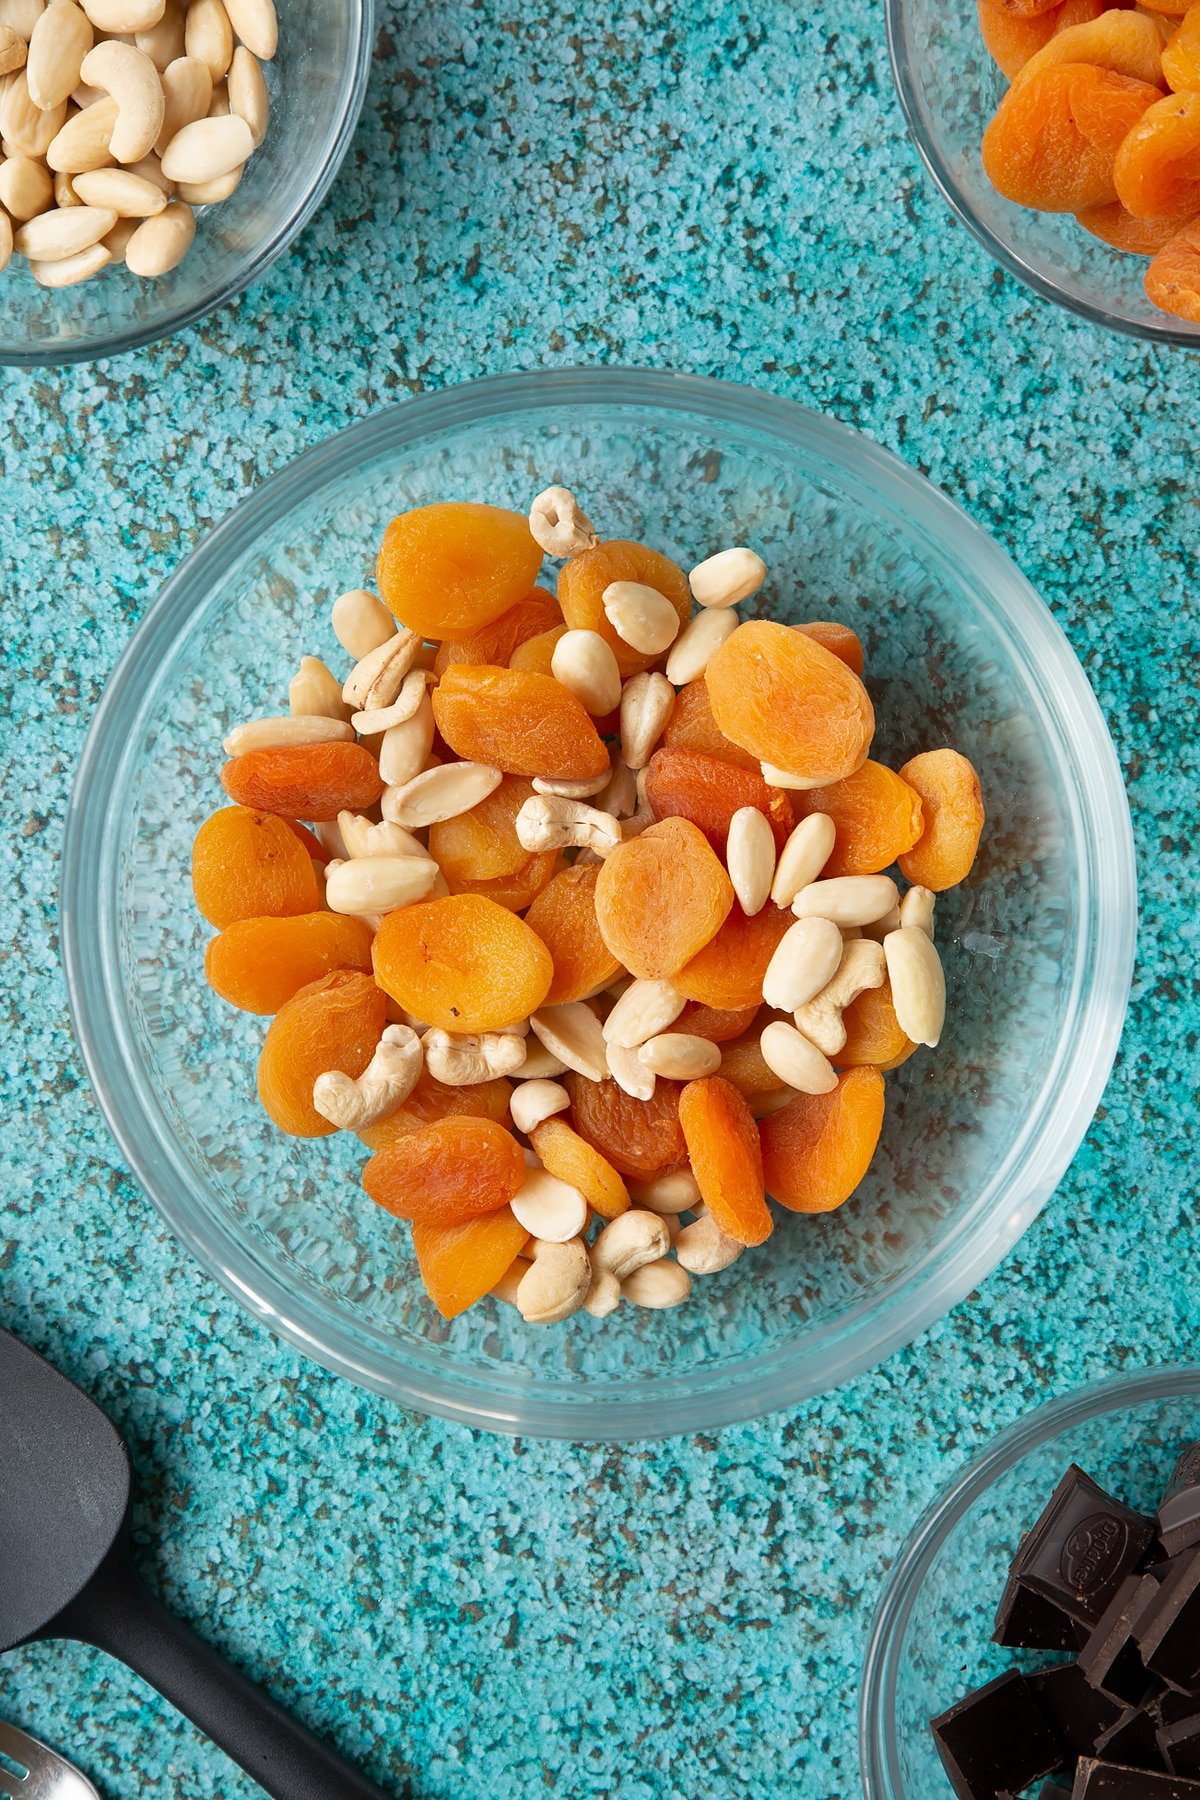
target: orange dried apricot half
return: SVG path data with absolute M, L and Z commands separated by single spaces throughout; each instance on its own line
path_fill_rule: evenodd
M 553 979 L 545 1001 L 549 1004 L 561 1004 L 589 998 L 603 991 L 623 973 L 622 966 L 603 941 L 596 918 L 595 892 L 601 866 L 594 863 L 568 866 L 557 873 L 530 906 L 524 920 L 537 933 L 551 954 L 554 967 Z
M 658 658 L 639 652 L 618 636 L 606 617 L 603 602 L 604 591 L 614 582 L 633 582 L 651 587 L 663 595 L 677 611 L 681 630 L 691 617 L 692 603 L 687 578 L 681 569 L 666 556 L 643 545 L 625 540 L 612 540 L 575 555 L 563 566 L 558 581 L 558 599 L 568 627 L 595 631 L 614 649 L 622 679 L 652 667 Z
M 613 1219 L 630 1207 L 630 1197 L 622 1177 L 605 1156 L 560 1117 L 549 1117 L 530 1132 L 530 1143 L 547 1171 L 579 1191 L 602 1218 Z
M 1154 257 L 1144 277 L 1145 291 L 1153 303 L 1165 312 L 1192 322 L 1200 322 L 1200 218 L 1176 233 Z
M 821 1096 L 798 1094 L 789 1104 L 761 1121 L 759 1126 L 767 1191 L 790 1210 L 806 1213 L 829 1212 L 845 1202 L 863 1179 L 874 1155 L 882 1126 L 885 1098 L 883 1077 L 876 1068 L 853 1068 L 840 1076 L 836 1088 Z
M 192 882 L 197 909 L 208 922 L 220 929 L 247 918 L 304 914 L 316 910 L 321 895 L 308 851 L 285 820 L 270 813 L 234 805 L 219 810 L 201 825 L 192 846 Z
M 291 1135 L 314 1138 L 330 1135 L 336 1128 L 317 1112 L 312 1102 L 313 1088 L 319 1074 L 337 1070 L 357 1080 L 376 1051 L 385 1023 L 385 997 L 368 974 L 338 970 L 301 989 L 282 1005 L 267 1031 L 258 1062 L 258 1093 L 265 1110 L 279 1129 Z
M 1055 31 L 1048 43 L 1035 53 L 1013 81 L 1014 88 L 1018 88 L 1048 68 L 1064 64 L 1081 64 L 1103 69 L 1134 79 L 1148 86 L 1161 84 L 1161 40 L 1157 25 L 1145 14 L 1111 8 L 1097 18 Z
M 832 786 L 809 790 L 796 796 L 797 810 L 805 815 L 820 811 L 832 819 L 835 827 L 834 849 L 822 872 L 825 878 L 877 873 L 890 867 L 902 853 L 911 849 L 921 836 L 923 811 L 921 797 L 907 781 L 883 765 L 868 759 L 859 770 Z
M 434 717 L 444 739 L 457 756 L 487 764 L 511 774 L 573 780 L 589 780 L 609 769 L 609 755 L 582 703 L 553 678 L 528 671 L 481 665 L 457 665 L 447 670 L 433 695 Z
M 956 750 L 946 748 L 917 755 L 904 764 L 899 775 L 922 797 L 923 829 L 915 845 L 897 859 L 907 881 L 941 892 L 965 880 L 974 863 L 985 819 L 979 779 L 971 763 Z
M 362 1184 L 372 1201 L 399 1217 L 438 1226 L 455 1225 L 506 1206 L 523 1185 L 526 1170 L 521 1148 L 511 1133 L 495 1121 L 483 1117 L 459 1116 L 444 1118 L 415 1130 L 391 1147 L 375 1152 L 365 1167 Z
M 1171 90 L 1178 91 L 1200 88 L 1200 6 L 1193 5 L 1185 15 L 1181 23 L 1162 52 L 1161 65 L 1163 76 Z
M 1076 221 L 1089 233 L 1121 252 L 1153 258 L 1180 233 L 1194 215 L 1189 213 L 1142 219 L 1130 214 L 1119 200 L 1100 207 L 1091 208 L 1076 214 Z
M 204 970 L 210 986 L 222 998 L 242 1010 L 261 1015 L 274 1014 L 298 991 L 339 968 L 371 973 L 372 930 L 360 919 L 320 911 L 285 917 L 257 917 L 234 921 L 208 943 Z
M 553 976 L 552 957 L 533 929 L 489 897 L 463 893 L 418 903 L 388 914 L 374 940 L 373 953 L 375 975 L 380 987 L 408 1012 L 428 1024 L 453 1033 L 485 1032 L 524 1020 L 544 1002 Z
M 861 641 L 853 629 L 838 622 L 821 620 L 804 623 L 795 628 L 828 650 L 842 661 L 858 676 L 862 677 L 864 666 L 864 653 Z
M 508 659 L 508 666 L 515 670 L 522 670 L 547 676 L 551 676 L 554 650 L 561 638 L 566 635 L 569 628 L 564 624 L 559 624 L 527 639 L 516 647 Z
M 704 1038 L 713 1043 L 724 1044 L 742 1036 L 751 1026 L 759 1009 L 757 998 L 754 1004 L 735 1009 L 713 1007 L 700 1002 L 689 1001 L 673 1028 L 676 1032 Z
M 413 1246 L 424 1285 L 441 1315 L 448 1320 L 457 1317 L 489 1293 L 516 1262 L 528 1235 L 507 1206 L 494 1212 L 448 1227 L 415 1221 L 412 1232 Z
M 715 936 L 735 903 L 733 889 L 726 872 L 699 828 L 684 818 L 666 818 L 615 849 L 601 865 L 595 892 L 597 928 L 610 952 L 634 975 L 647 978 L 671 977 Z
M 736 811 L 749 806 L 764 813 L 772 827 L 777 850 L 781 850 L 796 822 L 790 798 L 783 790 L 767 785 L 759 771 L 741 768 L 718 758 L 690 750 L 666 746 L 657 750 L 646 767 L 645 788 L 647 801 L 656 818 L 680 817 L 689 819 L 699 827 L 718 854 L 724 855 L 730 822 Z
M 399 622 L 431 639 L 464 640 L 516 605 L 532 591 L 543 557 L 524 517 L 506 509 L 469 502 L 445 502 L 413 509 L 392 520 L 385 532 L 377 564 L 380 595 Z
M 673 987 L 689 999 L 720 1009 L 743 1009 L 761 1003 L 763 978 L 774 951 L 790 926 L 796 922 L 792 914 L 768 901 L 758 913 L 748 917 L 736 902 L 712 941 L 670 977 Z
M 360 1129 L 357 1135 L 372 1150 L 383 1150 L 426 1125 L 447 1117 L 468 1116 L 487 1118 L 503 1124 L 509 1119 L 511 1084 L 502 1077 L 467 1087 L 450 1087 L 423 1071 L 416 1086 L 401 1107 L 386 1117 Z
M 889 981 L 885 978 L 882 987 L 865 990 L 845 1008 L 842 1016 L 847 1036 L 843 1048 L 832 1059 L 839 1068 L 874 1066 L 884 1073 L 899 1066 L 913 1054 L 917 1046 L 905 1034 L 896 1017 Z
M 429 827 L 429 852 L 441 869 L 452 892 L 473 888 L 474 884 L 516 874 L 526 866 L 531 854 L 522 846 L 516 834 L 515 821 L 522 805 L 534 794 L 528 779 L 508 776 L 488 795 L 472 809 Z
M 495 619 L 460 642 L 447 641 L 441 644 L 434 661 L 434 674 L 439 677 L 453 664 L 508 665 L 517 649 L 535 636 L 562 626 L 561 612 L 553 596 L 539 588 Z
M 673 709 L 662 735 L 661 744 L 674 748 L 696 751 L 759 773 L 759 761 L 725 736 L 719 729 L 713 716 L 705 678 L 702 674 L 678 691 Z
M 623 1177 L 642 1181 L 682 1165 L 687 1159 L 687 1149 L 679 1119 L 680 1083 L 659 1077 L 651 1100 L 643 1102 L 628 1096 L 611 1078 L 596 1082 L 568 1072 L 562 1079 L 572 1099 L 571 1120 L 578 1134 L 593 1146 Z
M 720 1230 L 744 1245 L 759 1245 L 772 1233 L 773 1221 L 765 1200 L 762 1156 L 757 1125 L 743 1096 L 728 1080 L 715 1076 L 687 1083 L 679 1099 L 679 1115 L 692 1169 L 704 1202 Z
M 1116 195 L 1130 214 L 1143 219 L 1200 210 L 1200 90 L 1189 90 L 1157 99 L 1132 123 L 1115 156 L 1114 177 Z
M 221 783 L 230 797 L 242 805 L 296 819 L 331 821 L 342 811 L 365 811 L 380 799 L 384 786 L 376 759 L 361 745 L 345 741 L 320 744 L 280 746 L 245 753 L 226 762 L 221 772 Z
M 873 707 L 861 680 L 840 658 L 803 633 L 773 622 L 758 620 L 741 624 L 717 650 L 704 674 L 717 728 L 761 761 L 809 781 L 831 783 L 851 774 L 865 760 L 874 730 Z
M 982 140 L 983 169 L 998 192 L 1017 203 L 1043 211 L 1076 213 L 1111 201 L 1118 193 L 1114 168 L 1120 143 L 1159 97 L 1158 90 L 1140 81 L 1082 64 L 1064 64 L 1021 76 L 1002 101 Z

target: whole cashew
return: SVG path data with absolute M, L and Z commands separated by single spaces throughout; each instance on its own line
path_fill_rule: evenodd
M 451 1034 L 439 1029 L 432 1029 L 423 1037 L 426 1065 L 431 1076 L 448 1086 L 474 1086 L 500 1076 L 515 1074 L 523 1065 L 527 1053 L 524 1037 L 510 1032 L 493 1032 L 478 1034 Z
M 609 1272 L 621 1281 L 640 1267 L 663 1258 L 670 1248 L 670 1236 L 662 1217 L 639 1209 L 631 1209 L 609 1223 L 601 1232 L 592 1248 L 592 1267 L 595 1272 Z
M 523 848 L 532 853 L 569 847 L 590 848 L 603 858 L 622 842 L 621 826 L 613 817 L 576 800 L 548 794 L 538 794 L 525 801 L 515 820 L 516 835 Z
M 795 1011 L 796 1028 L 827 1057 L 834 1055 L 844 1047 L 847 1033 L 842 1014 L 845 1008 L 865 990 L 882 986 L 885 976 L 885 960 L 883 946 L 870 939 L 863 938 L 846 941 L 836 974 L 820 993 Z
M 118 117 L 112 133 L 109 150 L 116 161 L 123 164 L 136 163 L 153 151 L 164 124 L 165 100 L 160 75 L 150 58 L 130 44 L 110 39 L 95 46 L 82 61 L 81 76 L 85 83 L 110 95 L 118 107 Z
M 328 1071 L 318 1076 L 313 1089 L 314 1109 L 339 1129 L 355 1131 L 393 1114 L 409 1096 L 421 1074 L 423 1062 L 422 1042 L 408 1026 L 394 1024 L 386 1027 L 372 1059 L 364 1073 L 356 1080 L 339 1071 Z

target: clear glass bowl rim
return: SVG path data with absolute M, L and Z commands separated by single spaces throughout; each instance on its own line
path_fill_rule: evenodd
M 974 1503 L 1030 1452 L 1050 1442 L 1069 1429 L 1109 1413 L 1131 1409 L 1145 1402 L 1200 1395 L 1200 1366 L 1170 1365 L 1164 1368 L 1110 1376 L 1041 1405 L 1000 1432 L 985 1449 L 967 1463 L 921 1515 L 888 1576 L 877 1607 L 865 1658 L 860 1698 L 859 1740 L 864 1800 L 912 1800 L 899 1769 L 899 1747 L 894 1724 L 896 1685 L 904 1636 L 915 1599 L 943 1545 Z
M 216 287 L 192 301 L 134 329 L 82 338 L 74 343 L 17 350 L 0 345 L 0 367 L 58 367 L 110 358 L 170 337 L 229 302 L 260 277 L 310 222 L 327 194 L 350 145 L 363 108 L 371 65 L 374 35 L 374 0 L 342 0 L 348 11 L 353 34 L 350 54 L 343 75 L 341 104 L 337 125 L 323 159 L 299 207 Z
M 89 1077 L 126 1162 L 159 1211 L 204 1267 L 256 1317 L 325 1366 L 418 1410 L 495 1430 L 587 1441 L 622 1441 L 710 1429 L 785 1408 L 842 1384 L 917 1336 L 984 1279 L 1052 1194 L 1088 1127 L 1116 1053 L 1131 981 L 1136 925 L 1136 881 L 1129 810 L 1113 746 L 1084 672 L 1052 614 L 1003 551 L 950 500 L 887 451 L 848 428 L 785 399 L 705 377 L 606 366 L 496 376 L 412 398 L 360 421 L 305 452 L 228 513 L 172 575 L 138 627 L 107 685 L 86 740 L 65 821 L 60 917 L 70 1012 Z M 192 1207 L 185 1183 L 171 1183 L 173 1140 L 155 1097 L 132 1078 L 122 1039 L 133 1035 L 116 984 L 119 893 L 107 852 L 106 809 L 121 786 L 143 694 L 171 652 L 176 626 L 201 601 L 213 577 L 251 549 L 265 526 L 379 453 L 477 422 L 553 407 L 569 410 L 590 404 L 679 413 L 763 432 L 871 481 L 876 516 L 917 517 L 954 565 L 986 575 L 1026 674 L 1055 723 L 1075 807 L 1092 826 L 1082 837 L 1093 861 L 1080 866 L 1081 916 L 1089 923 L 1091 956 L 1081 957 L 1057 1056 L 1021 1138 L 951 1233 L 887 1289 L 795 1344 L 749 1358 L 709 1382 L 701 1367 L 688 1381 L 623 1383 L 619 1393 L 544 1393 L 533 1382 L 504 1389 L 419 1363 L 380 1334 L 367 1346 L 320 1303 L 294 1291 L 221 1221 Z M 1097 859 L 1104 840 L 1104 880 Z
M 892 73 L 909 134 L 933 182 L 956 215 L 997 263 L 1039 296 L 1101 326 L 1132 337 L 1196 350 L 1200 345 L 1200 331 L 1166 323 L 1159 325 L 1129 319 L 1067 292 L 1028 263 L 977 214 L 942 153 L 936 139 L 927 132 L 917 97 L 916 86 L 905 48 L 905 16 L 911 0 L 886 0 L 886 27 Z

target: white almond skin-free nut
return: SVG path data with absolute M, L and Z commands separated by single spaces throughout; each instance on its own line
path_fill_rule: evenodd
M 668 981 L 660 979 L 639 979 L 632 982 L 618 999 L 604 1023 L 603 1034 L 606 1041 L 628 1049 L 637 1049 L 651 1038 L 667 1031 L 684 1009 L 687 999 L 675 990 Z
M 606 1271 L 593 1272 L 591 1283 L 583 1303 L 583 1309 L 593 1317 L 604 1318 L 611 1315 L 620 1306 L 621 1294 L 620 1284 L 612 1274 Z
M 891 931 L 900 929 L 902 923 L 900 906 L 898 904 L 880 919 L 859 928 L 846 928 L 845 936 L 851 930 L 856 929 L 864 936 L 872 938 L 881 943 Z
M 0 0 L 0 21 L 14 30 L 28 44 L 32 31 L 45 6 L 45 0 Z
M 389 727 L 380 740 L 379 763 L 381 777 L 389 788 L 403 787 L 421 773 L 431 752 L 435 729 L 435 723 L 431 701 L 427 691 L 416 711 L 409 719 Z
M 166 0 L 82 0 L 83 7 L 96 30 L 111 34 L 131 33 L 150 30 L 162 20 L 166 6 Z
M 362 588 L 346 591 L 335 600 L 331 614 L 332 627 L 340 644 L 357 663 L 397 635 L 397 624 L 392 614 L 377 597 Z
M 431 1076 L 448 1086 L 474 1086 L 502 1076 L 512 1075 L 522 1068 L 526 1054 L 525 1039 L 515 1033 L 497 1032 L 474 1034 L 451 1034 L 436 1028 L 424 1033 L 423 1044 L 426 1068 Z
M 673 710 L 675 702 L 674 688 L 666 676 L 657 672 L 642 672 L 630 678 L 619 695 L 622 760 L 628 769 L 635 771 L 642 769 L 648 762 Z
M 244 119 L 251 130 L 256 148 L 262 146 L 269 124 L 270 105 L 268 92 L 259 61 L 243 44 L 235 50 L 228 77 L 227 86 L 231 112 Z
M 907 891 L 900 903 L 897 928 L 915 928 L 923 930 L 932 939 L 934 935 L 934 912 L 936 896 L 930 889 L 922 886 L 914 886 Z
M 766 578 L 766 566 L 761 557 L 747 547 L 732 547 L 707 558 L 689 572 L 689 585 L 696 604 L 706 608 L 727 608 L 747 599 L 759 590 Z
M 720 1272 L 738 1260 L 744 1248 L 737 1240 L 724 1233 L 706 1211 L 701 1217 L 684 1227 L 673 1240 L 673 1250 L 678 1263 L 692 1275 L 703 1275 Z
M 382 810 L 387 821 L 415 830 L 455 817 L 474 808 L 498 786 L 502 779 L 501 771 L 479 763 L 457 762 L 424 771 L 402 787 L 385 791 Z
M 107 96 L 66 121 L 43 152 L 50 170 L 72 175 L 104 167 L 112 162 L 111 141 L 119 116 L 117 103 Z
M 155 148 L 160 157 L 179 131 L 186 125 L 206 117 L 212 99 L 213 83 L 207 64 L 200 59 L 181 56 L 167 66 L 160 77 L 164 98 L 164 117 Z
M 144 218 L 156 216 L 168 205 L 166 196 L 156 184 L 123 168 L 107 168 L 81 173 L 70 180 L 78 203 L 86 206 L 111 208 L 119 218 Z
M 156 24 L 137 31 L 135 35 L 136 47 L 149 57 L 161 74 L 173 61 L 182 57 L 185 52 L 185 0 L 165 0 L 164 12 Z
M 606 856 L 622 842 L 622 829 L 618 821 L 585 803 L 550 794 L 538 794 L 523 802 L 515 821 L 515 831 L 521 846 L 531 853 L 570 847 L 593 849 L 600 857 Z
M 418 634 L 402 628 L 397 630 L 388 614 L 392 629 L 388 637 L 360 658 L 344 683 L 343 699 L 358 710 L 374 710 L 388 707 L 398 698 L 410 673 L 422 641 Z
M 537 1324 L 558 1323 L 570 1316 L 582 1306 L 592 1286 L 592 1269 L 587 1248 L 580 1237 L 563 1244 L 536 1244 L 534 1259 L 517 1288 L 517 1306 L 525 1322 Z
M 522 1079 L 553 1079 L 567 1072 L 566 1064 L 559 1058 L 551 1053 L 541 1042 L 531 1035 L 526 1041 L 526 1059 L 521 1070 Z
M 817 787 L 827 785 L 825 778 L 804 777 L 766 762 L 760 762 L 760 769 L 764 780 L 770 785 L 792 791 L 805 791 Z
M 64 209 L 83 204 L 75 189 L 73 177 L 59 172 L 53 176 L 53 204 Z
M 833 851 L 836 834 L 833 819 L 820 812 L 811 814 L 800 822 L 790 834 L 779 856 L 771 889 L 771 899 L 779 908 L 790 906 L 800 891 L 819 877 Z
M 664 1258 L 640 1267 L 621 1282 L 621 1298 L 643 1309 L 663 1310 L 680 1305 L 689 1298 L 691 1291 L 690 1275 L 678 1262 Z
M 163 173 L 169 180 L 194 184 L 211 182 L 240 167 L 253 153 L 255 146 L 250 128 L 244 120 L 231 113 L 198 120 L 182 127 L 162 153 Z
M 231 64 L 234 46 L 233 32 L 223 0 L 190 0 L 185 22 L 185 54 L 197 57 L 208 65 L 214 83 L 223 80 Z
M 570 1098 L 565 1088 L 555 1081 L 544 1079 L 528 1079 L 515 1087 L 510 1098 L 510 1111 L 513 1122 L 517 1129 L 527 1135 L 546 1119 L 569 1108 Z
M 119 164 L 140 161 L 153 150 L 163 126 L 165 103 L 161 78 L 153 63 L 132 44 L 110 39 L 96 45 L 84 58 L 81 73 L 86 84 L 105 91 L 118 105 L 118 116 L 110 142 L 111 154 Z
M 577 1189 L 541 1168 L 530 1168 L 521 1188 L 510 1204 L 514 1215 L 527 1231 L 540 1242 L 564 1243 L 581 1235 L 587 1223 L 588 1205 L 584 1197 Z
M 398 825 L 387 822 L 368 824 L 365 839 L 366 854 L 372 856 L 413 856 L 423 858 L 428 857 L 428 851 L 420 840 Z
M 49 147 L 66 122 L 67 104 L 66 99 L 55 108 L 43 109 L 36 107 L 29 93 L 26 69 L 21 69 L 5 79 L 7 84 L 0 99 L 0 137 L 7 141 L 6 155 L 14 153 L 40 157 L 46 155 Z
M 25 66 L 28 50 L 27 42 L 13 26 L 6 24 L 0 24 L 0 78 Z
M 797 1029 L 783 1021 L 773 1021 L 765 1027 L 760 1036 L 760 1048 L 764 1061 L 784 1085 L 799 1092 L 817 1095 L 831 1092 L 837 1086 L 838 1076 L 823 1052 Z
M 776 855 L 774 834 L 766 815 L 754 806 L 737 809 L 730 822 L 726 846 L 726 867 L 738 902 L 746 916 L 757 916 L 770 895 L 776 869 Z
M 219 204 L 230 197 L 240 183 L 244 172 L 244 165 L 226 175 L 211 181 L 200 183 L 178 182 L 176 190 L 180 199 L 195 207 Z
M 899 902 L 895 881 L 885 875 L 846 876 L 812 882 L 799 892 L 791 905 L 797 918 L 819 917 L 831 920 L 839 926 L 864 926 L 884 916 Z
M 655 1075 L 674 1080 L 689 1081 L 713 1074 L 720 1067 L 721 1053 L 718 1045 L 707 1039 L 689 1034 L 668 1032 L 649 1039 L 640 1047 L 638 1054 Z
M 844 1047 L 847 1033 L 843 1017 L 843 1010 L 864 991 L 882 986 L 886 973 L 884 947 L 870 939 L 860 938 L 845 941 L 837 972 L 827 986 L 814 998 L 795 1009 L 794 1020 L 797 1030 L 827 1056 L 834 1056 Z
M 337 822 L 348 859 L 365 857 L 371 854 L 367 840 L 371 822 L 365 815 L 343 810 L 338 813 Z M 420 855 L 425 856 L 427 852 L 421 851 Z
M 403 679 L 398 693 L 393 701 L 384 705 L 372 705 L 351 714 L 351 722 L 357 732 L 364 736 L 381 735 L 396 725 L 405 723 L 416 715 L 426 697 L 429 678 L 425 670 L 412 669 Z M 179 191 L 184 194 L 191 191 L 182 183 Z
M 621 678 L 615 654 L 610 646 L 598 633 L 589 630 L 578 629 L 566 631 L 553 648 L 550 673 L 578 699 L 592 717 L 602 717 L 616 709 L 621 697 Z
M 222 742 L 227 756 L 236 757 L 257 750 L 288 746 L 353 741 L 354 733 L 348 723 L 323 716 L 286 715 L 249 721 L 233 727 Z
M 883 948 L 896 1018 L 902 1029 L 912 1041 L 933 1048 L 938 1044 L 945 1021 L 946 998 L 944 974 L 938 953 L 928 933 L 920 926 L 905 926 L 885 938 Z
M 45 211 L 55 203 L 55 191 L 53 178 L 42 161 L 36 158 L 19 155 L 0 163 L 0 204 L 12 220 L 21 223 Z
M 13 235 L 11 223 L 6 213 L 0 208 L 0 273 L 6 268 L 11 260 Z
M 110 209 L 79 206 L 68 209 L 56 208 L 38 215 L 21 226 L 14 234 L 14 248 L 32 262 L 49 263 L 71 257 L 99 242 L 116 222 L 117 214 Z
M 637 1269 L 666 1255 L 670 1245 L 670 1236 L 661 1216 L 645 1210 L 633 1208 L 606 1224 L 591 1248 L 591 1261 L 593 1270 L 609 1272 L 622 1282 Z
M 617 581 L 608 585 L 603 592 L 602 601 L 606 617 L 617 635 L 639 653 L 656 656 L 666 651 L 678 635 L 680 627 L 679 616 L 671 602 L 657 590 L 645 584 L 627 581 Z
M 351 708 L 341 698 L 341 684 L 333 673 L 321 659 L 310 656 L 303 656 L 297 672 L 289 684 L 289 707 L 292 714 L 299 716 L 313 716 L 348 722 Z
M 172 201 L 160 214 L 143 222 L 133 234 L 126 248 L 125 261 L 131 272 L 145 279 L 158 278 L 178 266 L 192 244 L 195 234 L 195 218 L 190 206 L 181 201 Z
M 25 67 L 30 97 L 40 109 L 53 108 L 67 100 L 79 82 L 82 62 L 93 46 L 94 34 L 92 24 L 74 0 L 52 0 L 36 23 L 29 43 Z
M 530 1022 L 532 1032 L 545 1047 L 568 1068 L 590 1080 L 601 1081 L 608 1075 L 606 1048 L 599 1020 L 586 1004 L 581 1001 L 545 1007 L 532 1015 Z
M 778 943 L 764 974 L 762 992 L 766 1004 L 781 1011 L 792 1012 L 821 992 L 838 971 L 844 947 L 840 930 L 831 920 L 811 917 L 790 926 Z
M 700 676 L 717 650 L 741 623 L 736 612 L 729 610 L 700 611 L 689 623 L 671 647 L 666 666 L 667 679 L 676 687 L 682 687 Z
M 96 243 L 74 255 L 51 262 L 31 262 L 30 267 L 34 280 L 44 289 L 61 289 L 78 284 L 91 278 L 112 261 L 112 255 L 104 243 Z
M 624 1092 L 634 1098 L 645 1102 L 653 1098 L 657 1079 L 656 1074 L 642 1058 L 639 1050 L 629 1048 L 608 1042 L 606 1048 L 607 1061 L 611 1077 Z
M 386 1026 L 378 1046 L 364 1073 L 356 1080 L 337 1070 L 319 1074 L 313 1088 L 313 1109 L 341 1130 L 357 1131 L 393 1114 L 408 1098 L 422 1073 L 423 1053 L 420 1037 L 409 1027 L 399 1023 Z
M 224 0 L 226 12 L 235 35 L 254 56 L 269 61 L 276 55 L 278 33 L 274 0 Z
M 694 1210 L 702 1204 L 699 1186 L 690 1169 L 681 1169 L 658 1176 L 647 1182 L 629 1184 L 629 1192 L 635 1206 L 665 1216 L 674 1216 L 685 1211 Z
M 553 486 L 546 489 L 533 500 L 529 516 L 530 531 L 536 542 L 546 555 L 556 559 L 565 559 L 596 546 L 599 540 L 596 532 L 571 491 L 561 486 Z
M 350 858 L 326 876 L 325 897 L 330 910 L 350 916 L 369 917 L 383 915 L 421 900 L 428 895 L 439 872 L 437 864 L 426 857 L 367 856 Z
M 533 778 L 532 785 L 536 793 L 575 800 L 585 800 L 602 792 L 611 783 L 611 773 L 586 780 L 570 781 L 541 777 Z

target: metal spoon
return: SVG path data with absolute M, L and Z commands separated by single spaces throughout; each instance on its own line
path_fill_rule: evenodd
M 0 1721 L 0 1758 L 5 1758 L 25 1773 L 15 1776 L 0 1760 L 0 1796 L 11 1796 L 15 1800 L 100 1800 L 97 1790 L 83 1774 L 51 1749 L 11 1724 Z

